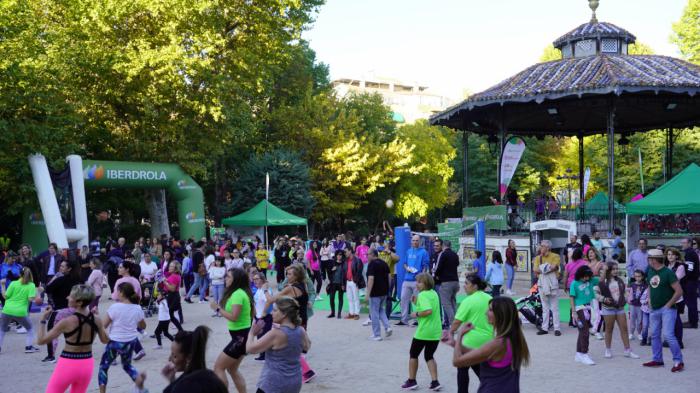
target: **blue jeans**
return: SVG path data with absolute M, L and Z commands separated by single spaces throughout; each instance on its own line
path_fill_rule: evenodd
M 683 362 L 682 353 L 678 341 L 674 333 L 674 328 L 677 314 L 677 310 L 674 308 L 663 307 L 656 310 L 652 310 L 650 314 L 651 346 L 652 345 L 653 360 L 659 362 L 663 362 L 662 331 L 663 337 L 668 344 L 671 351 L 674 362 Z
M 515 271 L 514 267 L 509 264 L 505 264 L 507 275 L 507 285 L 506 285 L 508 290 L 511 290 L 513 284 Z
M 202 276 L 196 273 L 195 275 L 194 283 L 187 294 L 186 299 L 190 299 L 193 294 L 194 294 L 195 290 L 199 289 L 200 300 L 204 301 L 205 299 L 206 291 L 209 285 L 209 281 L 207 276 Z
M 216 302 L 218 304 L 223 296 L 224 290 L 224 284 L 212 284 L 211 287 L 211 294 Z
M 384 308 L 387 296 L 381 296 L 377 297 L 369 297 L 370 305 L 370 315 L 373 335 L 377 337 L 381 337 L 381 330 L 380 321 L 382 325 L 383 323 L 385 329 L 390 329 L 389 321 Z

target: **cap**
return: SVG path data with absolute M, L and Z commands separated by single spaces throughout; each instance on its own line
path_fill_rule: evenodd
M 648 258 L 654 258 L 663 259 L 664 257 L 664 255 L 662 251 L 657 249 L 649 249 L 647 255 Z

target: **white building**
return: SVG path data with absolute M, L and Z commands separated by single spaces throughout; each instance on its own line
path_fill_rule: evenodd
M 426 86 L 422 86 L 416 83 L 406 83 L 394 79 L 377 77 L 359 79 L 341 78 L 331 82 L 337 94 L 341 97 L 354 93 L 377 93 L 382 96 L 385 104 L 391 108 L 394 113 L 394 119 L 399 123 L 411 124 L 420 119 L 427 119 L 430 115 L 443 110 L 457 102 L 456 100 L 437 93 Z

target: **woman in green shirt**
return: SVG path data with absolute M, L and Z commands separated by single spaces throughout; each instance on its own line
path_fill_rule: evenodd
M 33 345 L 34 335 L 31 322 L 28 316 L 28 310 L 30 299 L 34 299 L 36 304 L 41 304 L 41 298 L 37 293 L 30 268 L 24 267 L 22 270 L 20 279 L 11 282 L 9 286 L 5 290 L 5 279 L 0 280 L 0 285 L 2 293 L 6 300 L 0 316 L 0 349 L 4 340 L 5 332 L 9 330 L 9 325 L 12 320 L 27 329 L 25 347 L 25 353 L 31 353 L 39 351 L 39 348 Z
M 210 305 L 213 311 L 218 308 L 220 313 L 226 320 L 231 339 L 229 343 L 215 361 L 214 372 L 228 388 L 228 380 L 225 371 L 229 373 L 238 392 L 246 392 L 246 386 L 244 377 L 238 370 L 245 354 L 246 342 L 251 325 L 252 315 L 254 315 L 254 305 L 248 277 L 245 271 L 241 269 L 235 268 L 229 270 L 224 278 L 226 287 L 222 298 L 219 304 L 211 300 Z
M 435 391 L 442 389 L 438 380 L 437 365 L 433 357 L 441 338 L 442 332 L 439 297 L 434 290 L 434 281 L 431 275 L 427 273 L 421 273 L 416 276 L 416 286 L 419 292 L 415 300 L 414 307 L 415 311 L 410 317 L 418 319 L 418 326 L 415 333 L 410 347 L 409 374 L 408 380 L 401 387 L 405 390 L 413 390 L 418 388 L 416 377 L 418 365 L 418 357 L 424 349 L 424 358 L 427 364 L 432 380 L 429 389 Z
M 453 347 L 455 346 L 454 334 L 463 323 L 468 322 L 474 327 L 462 337 L 462 346 L 470 350 L 476 349 L 493 339 L 493 326 L 488 322 L 487 313 L 492 297 L 483 291 L 487 285 L 478 274 L 472 273 L 465 276 L 464 289 L 468 296 L 461 302 L 455 315 L 455 319 L 450 328 L 449 338 L 447 344 Z M 478 378 L 480 374 L 480 368 L 479 363 L 465 367 L 458 367 L 457 373 L 458 393 L 468 393 L 469 383 L 469 367 L 473 370 Z

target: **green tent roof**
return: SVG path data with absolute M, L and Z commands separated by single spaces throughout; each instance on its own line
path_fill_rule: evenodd
M 307 219 L 293 215 L 279 208 L 266 200 L 263 200 L 255 206 L 247 211 L 235 216 L 226 218 L 222 220 L 222 225 L 229 226 L 300 226 L 307 225 Z M 266 203 L 267 205 L 267 213 L 266 210 Z
M 595 194 L 592 198 L 585 202 L 585 214 L 588 215 L 605 216 L 606 218 L 609 214 L 608 207 L 609 199 L 607 194 L 601 191 Z M 617 202 L 614 203 L 615 207 L 616 213 L 625 213 L 625 206 Z
M 693 163 L 686 168 L 656 190 L 647 196 L 640 200 L 633 202 L 627 204 L 627 213 L 636 215 L 649 214 L 677 214 L 700 213 L 700 195 L 698 192 L 700 185 L 700 166 Z

